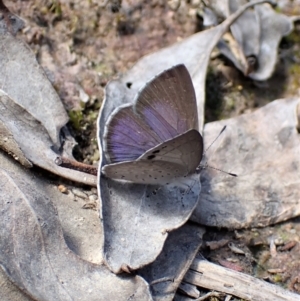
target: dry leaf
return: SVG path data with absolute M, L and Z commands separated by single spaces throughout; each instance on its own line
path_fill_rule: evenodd
M 77 182 L 79 182 L 91 185 L 95 185 L 96 181 L 96 177 L 92 175 L 58 166 L 55 162 L 60 153 L 54 151 L 52 141 L 43 125 L 39 122 L 24 109 L 16 103 L 4 91 L 0 90 L 0 109 L 1 113 L 0 118 L 0 138 L 2 138 L 0 145 L 5 150 L 12 154 L 16 158 L 25 166 L 30 167 L 30 162 L 45 169 L 53 173 Z
M 195 257 L 202 243 L 202 237 L 205 231 L 205 229 L 196 225 L 191 223 L 187 223 L 182 227 L 170 233 L 165 243 L 163 250 L 155 261 L 151 264 L 145 267 L 138 272 L 138 274 L 144 277 L 150 285 L 153 297 L 157 301 L 164 301 L 173 300 L 176 291 L 181 283 L 184 276 Z

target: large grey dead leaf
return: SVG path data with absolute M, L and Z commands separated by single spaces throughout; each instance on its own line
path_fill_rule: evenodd
M 299 114 L 297 118 L 297 107 L 300 103 L 300 99 L 293 98 L 274 101 L 253 113 L 226 120 L 206 124 L 204 132 L 204 141 L 212 141 L 222 127 L 227 124 L 221 144 L 212 155 L 208 155 L 209 163 L 220 168 L 238 174 L 237 178 L 221 175 L 210 169 L 204 170 L 201 175 L 202 189 L 199 203 L 191 219 L 205 225 L 231 228 L 235 229 L 248 227 L 267 226 L 299 215 L 300 211 L 299 173 L 300 163 L 300 136 L 297 130 L 299 123 Z
M 1 216 L 0 245 L 0 263 L 2 268 L 15 284 L 36 300 L 98 300 L 151 300 L 148 287 L 144 280 L 137 276 L 115 276 L 103 266 L 92 264 L 83 260 L 68 249 L 63 238 L 63 234 L 57 217 L 57 213 L 50 200 L 36 184 L 35 178 L 33 186 L 30 177 L 25 178 L 16 173 L 7 171 L 1 168 L 0 187 Z
M 105 258 L 106 262 L 114 272 L 118 273 L 122 270 L 138 269 L 150 260 L 153 261 L 162 250 L 164 241 L 168 236 L 168 232 L 179 227 L 187 221 L 197 203 L 200 187 L 199 175 L 195 175 L 191 176 L 187 185 L 182 187 L 172 184 L 163 186 L 128 184 L 121 184 L 116 181 L 106 181 L 107 186 L 105 190 L 103 188 L 101 196 L 103 200 L 102 207 L 105 243 L 104 248 Z
M 57 94 L 42 69 L 37 62 L 34 54 L 26 44 L 12 36 L 9 32 L 0 31 L 0 88 L 12 97 L 18 104 L 24 108 L 34 117 L 41 122 L 48 132 L 54 145 L 59 148 L 60 144 L 59 137 L 60 128 L 68 122 L 68 116 Z
M 53 180 L 47 180 L 35 172 L 26 168 L 23 168 L 9 156 L 1 151 L 0 152 L 0 156 L 1 168 L 14 173 L 19 175 L 17 176 L 30 181 L 31 185 L 36 186 L 46 194 L 55 203 L 65 239 L 69 248 L 83 259 L 91 262 L 100 264 L 103 260 L 102 255 L 103 239 L 102 226 L 97 212 L 93 210 L 88 210 L 82 209 L 83 205 L 86 204 L 85 200 L 80 198 L 74 201 L 74 195 L 70 194 L 66 195 L 59 192 Z M 0 271 L 0 300 L 15 301 L 23 301 L 23 299 L 27 301 L 27 297 L 21 293 L 19 289 L 11 283 L 2 271 Z
M 5 92 L 0 90 L 0 136 L 1 140 L 0 147 L 11 154 L 24 165 L 28 167 L 32 163 L 45 169 L 53 173 L 77 182 L 79 182 L 91 185 L 95 185 L 96 181 L 96 177 L 92 175 L 58 166 L 55 162 L 56 159 L 60 154 L 54 151 L 52 141 L 43 125 L 24 109 L 13 101 Z
M 206 229 L 191 223 L 187 223 L 182 227 L 170 233 L 165 243 L 163 250 L 155 261 L 151 264 L 145 267 L 138 272 L 138 274 L 144 277 L 150 285 L 153 297 L 155 301 L 169 301 L 173 300 L 176 291 L 181 283 L 184 276 L 195 257 L 202 243 L 202 237 Z
M 119 272 L 123 269 L 128 270 L 139 268 L 153 261 L 161 251 L 167 235 L 166 231 L 170 231 L 181 226 L 192 212 L 197 202 L 197 197 L 200 191 L 200 185 L 195 176 L 195 183 L 192 187 L 192 197 L 185 198 L 183 189 L 172 185 L 164 186 L 157 189 L 150 186 L 119 183 L 103 177 L 99 176 L 99 193 L 102 206 L 105 234 L 105 246 L 104 251 L 107 264 L 115 272 Z M 102 155 L 99 170 L 107 163 L 103 153 L 102 143 L 105 124 L 113 110 L 118 106 L 128 103 L 133 103 L 135 95 L 142 86 L 153 77 L 164 70 L 178 64 L 185 64 L 191 74 L 196 92 L 199 121 L 199 130 L 201 131 L 203 124 L 203 115 L 206 71 L 211 52 L 222 35 L 227 31 L 229 27 L 246 8 L 264 1 L 258 1 L 246 5 L 217 27 L 201 32 L 171 46 L 144 57 L 126 74 L 118 80 L 112 81 L 106 86 L 106 94 L 104 103 L 99 116 L 98 125 L 98 138 L 99 148 Z
M 2 269 L 0 269 L 0 300 L 5 301 L 34 301 L 30 297 L 26 295 L 15 285 L 11 282 Z

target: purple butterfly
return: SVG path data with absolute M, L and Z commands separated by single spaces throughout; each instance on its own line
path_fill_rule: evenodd
M 102 168 L 102 173 L 109 178 L 144 184 L 159 184 L 163 185 L 174 181 L 178 178 L 184 177 L 195 172 L 200 163 L 203 153 L 203 140 L 198 130 L 197 106 L 194 88 L 189 73 L 184 65 L 177 65 L 163 72 L 147 83 L 143 89 L 139 92 L 133 105 L 125 105 L 117 108 L 110 116 L 105 126 L 104 139 L 104 151 L 107 158 L 110 163 Z

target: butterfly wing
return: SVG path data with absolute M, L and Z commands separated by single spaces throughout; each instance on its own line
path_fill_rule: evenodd
M 134 109 L 136 113 L 142 115 L 145 121 L 156 134 L 164 141 L 168 140 L 191 129 L 198 129 L 198 122 L 196 98 L 192 80 L 188 71 L 184 65 L 178 65 L 160 74 L 150 82 L 139 92 Z
M 183 65 L 178 65 L 160 74 L 149 82 L 138 94 L 134 106 L 128 105 L 118 108 L 112 113 L 105 126 L 104 139 L 104 151 L 108 159 L 113 163 L 135 160 L 148 150 L 165 141 L 175 137 L 191 129 L 197 129 L 198 125 L 196 101 L 195 94 L 191 78 L 185 66 Z
M 134 160 L 149 149 L 157 145 L 162 142 L 155 132 L 140 118 L 140 116 L 134 113 L 131 105 L 127 105 L 120 108 L 117 108 L 111 115 L 105 127 L 104 136 L 104 151 L 108 159 L 113 163 L 118 162 Z
M 176 178 L 183 177 L 194 171 L 201 162 L 203 151 L 203 139 L 199 132 L 195 130 L 190 130 L 153 148 L 146 152 L 136 160 L 106 165 L 102 169 L 102 173 L 109 178 L 143 184 L 159 184 L 161 185 L 169 183 Z

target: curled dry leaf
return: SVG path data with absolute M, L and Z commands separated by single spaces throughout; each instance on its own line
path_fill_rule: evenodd
M 11 171 L 9 172 L 1 168 L 0 187 L 1 219 L 0 262 L 2 268 L 13 282 L 35 300 L 110 300 L 152 300 L 148 286 L 140 276 L 117 276 L 111 273 L 105 266 L 93 264 L 83 260 L 68 248 L 63 238 L 63 234 L 57 216 L 57 212 L 48 196 L 40 189 L 35 180 L 32 186 L 31 176 L 24 177 L 17 173 Z
M 205 225 L 235 229 L 249 227 L 261 227 L 280 222 L 299 215 L 299 207 L 300 195 L 299 188 L 300 182 L 299 178 L 300 158 L 299 154 L 300 144 L 300 138 L 297 129 L 299 122 L 296 114 L 300 99 L 293 98 L 274 101 L 251 114 L 245 114 L 235 118 L 206 124 L 204 134 L 204 141 L 212 141 L 222 127 L 227 124 L 227 129 L 223 134 L 223 138 L 220 147 L 215 146 L 214 154 L 208 154 L 209 164 L 235 173 L 239 176 L 235 178 L 228 176 L 216 175 L 216 171 L 209 169 L 204 170 L 201 175 L 202 189 L 199 203 L 191 219 Z
M 53 144 L 59 149 L 60 144 L 59 133 L 61 129 L 68 121 L 68 116 L 57 94 L 45 74 L 43 70 L 36 60 L 35 55 L 27 45 L 14 37 L 8 32 L 4 33 L 0 31 L 0 67 L 2 71 L 0 74 L 0 88 L 12 97 L 15 102 L 25 109 L 36 119 L 43 124 L 49 135 Z
M 222 54 L 232 61 L 235 66 L 252 79 L 261 81 L 266 80 L 270 77 L 274 71 L 278 55 L 278 47 L 282 37 L 286 36 L 293 30 L 294 26 L 295 17 L 289 17 L 276 12 L 269 4 L 264 4 L 260 5 L 256 5 L 253 10 L 246 10 L 236 22 L 231 25 L 231 32 L 236 42 L 236 48 L 223 40 L 218 43 L 218 47 Z M 226 17 L 231 13 L 236 11 L 248 1 L 242 0 L 230 0 L 212 1 L 210 4 L 211 8 L 218 14 Z M 226 6 L 220 13 L 219 5 Z M 209 13 L 211 16 L 212 12 L 210 9 Z
M 58 166 L 55 162 L 56 158 L 60 155 L 53 150 L 53 143 L 48 133 L 42 124 L 38 121 L 22 107 L 15 103 L 15 101 L 7 95 L 4 91 L 0 90 L 0 138 L 2 138 L 0 145 L 2 148 L 10 153 L 28 168 L 32 163 L 45 169 L 53 173 L 77 182 L 79 182 L 91 185 L 95 185 L 96 181 L 96 177 L 92 175 L 69 169 Z
M 197 202 L 195 196 L 199 195 L 200 185 L 196 178 L 193 187 L 193 198 L 185 197 L 181 200 L 173 186 L 163 186 L 158 189 L 152 186 L 120 183 L 104 177 L 99 177 L 99 197 L 101 204 L 105 235 L 105 242 L 104 251 L 107 264 L 113 272 L 120 272 L 123 266 L 130 270 L 139 268 L 154 261 L 160 252 L 167 237 L 166 231 L 170 231 L 179 227 L 187 221 Z M 99 116 L 98 125 L 98 138 L 99 148 L 102 153 L 99 169 L 107 163 L 103 151 L 103 137 L 105 125 L 111 113 L 118 107 L 125 104 L 132 104 L 135 96 L 139 89 L 155 75 L 177 64 L 185 64 L 192 77 L 196 93 L 199 122 L 199 130 L 201 131 L 203 124 L 203 114 L 206 72 L 211 52 L 222 35 L 227 31 L 229 27 L 246 8 L 263 1 L 250 3 L 238 11 L 217 27 L 198 33 L 180 42 L 144 57 L 126 74 L 118 80 L 111 81 L 106 87 L 104 103 Z
M 255 11 L 257 14 L 260 21 L 261 26 L 260 45 L 260 49 L 258 57 L 258 69 L 248 75 L 253 79 L 261 81 L 268 79 L 272 74 L 275 68 L 276 62 L 277 64 L 278 48 L 279 44 L 282 38 L 290 33 L 294 28 L 294 19 L 283 14 L 278 13 L 268 5 L 263 5 L 255 7 Z
M 63 177 L 79 182 L 90 185 L 96 185 L 96 177 L 81 172 L 69 170 L 58 166 L 54 163 L 57 156 L 62 155 L 67 156 L 73 159 L 72 154 L 73 147 L 76 143 L 70 136 L 64 126 L 68 120 L 67 114 L 57 94 L 42 69 L 37 62 L 34 54 L 27 45 L 13 36 L 17 30 L 22 27 L 23 23 L 19 18 L 10 13 L 1 0 L 0 5 L 0 14 L 2 17 L 0 21 L 0 67 L 2 72 L 0 73 L 1 105 L 0 147 L 9 153 L 22 164 L 27 167 L 32 167 L 32 163 L 48 170 Z M 64 149 L 62 150 L 60 133 L 62 128 L 64 129 L 63 133 L 64 139 Z

